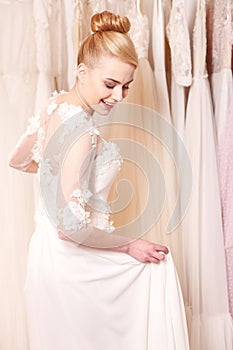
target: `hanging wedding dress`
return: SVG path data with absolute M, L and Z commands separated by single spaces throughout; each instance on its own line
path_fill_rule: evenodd
M 61 0 L 53 1 L 33 0 L 33 14 L 36 25 L 35 40 L 36 38 L 36 61 L 38 72 L 39 72 L 38 77 L 36 93 L 35 110 L 36 112 L 47 103 L 48 99 L 51 95 L 52 91 L 57 90 L 67 90 L 67 69 L 68 65 L 67 58 L 67 47 L 66 32 L 67 28 L 66 21 L 66 15 L 64 1 Z
M 166 71 L 166 43 L 165 36 L 166 18 L 166 14 L 163 7 L 163 0 L 154 0 L 153 11 L 152 36 L 152 44 L 153 54 L 154 68 L 155 82 L 157 91 L 158 101 L 158 107 L 157 111 L 164 117 L 170 120 L 171 116 L 170 109 L 170 103 L 168 89 L 168 85 Z M 168 5 L 168 1 L 166 1 L 166 11 L 169 12 Z
M 219 156 L 219 168 L 220 184 L 222 207 L 223 228 L 225 247 L 225 251 L 227 271 L 228 289 L 229 299 L 229 303 L 231 315 L 233 318 L 233 222 L 232 218 L 233 198 L 233 179 L 232 175 L 233 171 L 233 144 L 232 140 L 233 120 L 233 94 L 232 94 L 230 107 L 229 107 L 227 120 L 225 122 L 225 130 L 223 130 L 223 136 L 218 150 Z
M 211 89 L 213 97 L 214 115 L 215 117 L 217 134 L 218 144 L 221 143 L 223 136 L 223 131 L 228 113 L 232 95 L 232 73 L 231 66 L 232 44 L 232 30 L 231 7 L 231 0 L 215 0 L 208 3 L 207 11 L 208 17 L 207 27 L 208 31 L 208 57 L 207 55 L 208 70 L 211 80 Z
M 191 67 L 191 57 L 189 33 L 185 12 L 185 6 L 184 1 L 177 0 L 173 0 L 170 15 L 169 22 L 166 28 L 171 52 L 171 66 L 172 70 L 171 79 L 171 112 L 172 124 L 182 139 L 184 135 L 186 100 L 186 92 L 185 87 L 190 86 L 192 82 Z
M 134 80 L 130 87 L 128 94 L 125 101 L 131 105 L 124 104 L 125 115 L 130 114 L 134 109 L 135 119 L 135 123 L 121 128 L 110 128 L 109 138 L 123 137 L 132 141 L 131 145 L 127 144 L 127 147 L 132 147 L 132 154 L 136 143 L 142 144 L 145 148 L 143 155 L 143 161 L 146 168 L 151 161 L 149 154 L 153 154 L 162 172 L 167 194 L 166 203 L 162 203 L 163 187 L 157 189 L 153 202 L 155 212 L 157 212 L 157 207 L 161 204 L 161 211 L 154 226 L 142 237 L 154 242 L 160 242 L 169 246 L 172 252 L 178 247 L 179 254 L 175 254 L 175 261 L 178 257 L 182 248 L 177 246 L 177 238 L 174 234 L 169 236 L 165 234 L 171 212 L 175 205 L 177 195 L 176 190 L 176 170 L 171 156 L 167 151 L 166 146 L 163 142 L 165 138 L 163 134 L 167 126 L 167 122 L 162 116 L 157 113 L 159 106 L 154 76 L 148 59 L 149 39 L 149 29 L 147 16 L 143 15 L 140 10 L 139 1 L 132 0 L 124 1 L 124 9 L 120 8 L 121 2 L 117 3 L 118 9 L 123 15 L 127 15 L 131 24 L 131 28 L 129 34 L 134 44 L 138 55 L 139 63 L 134 76 Z M 136 218 L 138 214 L 143 212 L 146 199 L 145 194 L 146 183 L 143 182 L 140 172 L 137 168 L 132 168 L 130 163 L 123 166 L 122 176 L 130 182 L 134 190 L 134 197 L 130 205 L 125 211 L 120 213 L 119 218 L 120 223 L 126 223 Z M 113 110 L 112 121 L 118 122 L 119 116 Z M 155 173 L 153 179 L 154 183 L 159 183 L 159 174 Z M 146 108 L 133 108 L 133 104 L 142 106 Z M 136 123 L 136 115 L 140 122 L 140 128 Z M 116 213 L 113 220 L 118 222 L 118 217 Z M 180 263 L 179 275 L 181 276 L 182 265 Z M 140 32 L 137 28 L 141 28 Z
M 112 234 L 113 227 L 108 215 L 95 210 L 87 211 L 83 205 L 91 199 L 102 198 L 105 207 L 109 190 L 122 162 L 122 158 L 115 143 L 103 140 L 96 124 L 97 116 L 89 116 L 79 107 L 66 103 L 57 104 L 55 95 L 51 100 L 45 112 L 38 114 L 32 119 L 27 129 L 24 140 L 18 145 L 20 152 L 16 154 L 12 161 L 18 169 L 23 169 L 33 160 L 39 163 L 39 169 L 43 205 L 38 206 L 36 229 L 30 243 L 27 278 L 25 287 L 30 345 L 30 350 L 59 350 L 70 349 L 101 350 L 106 349 L 121 350 L 185 350 L 189 350 L 184 309 L 178 280 L 170 253 L 161 264 L 143 264 L 124 253 L 88 247 L 62 240 L 58 236 L 59 224 L 67 231 L 77 225 L 97 228 L 108 231 L 108 236 Z M 77 179 L 72 177 L 70 170 L 76 167 L 76 157 L 73 157 L 77 145 L 73 142 L 62 163 L 61 185 L 68 202 L 63 205 L 60 195 L 56 198 L 54 190 L 59 188 L 57 178 L 60 168 L 58 164 L 65 145 L 70 146 L 70 133 L 75 132 L 76 136 L 85 130 L 92 135 L 92 146 L 80 180 L 80 189 L 76 188 Z M 55 214 L 51 210 L 54 204 L 56 209 L 55 222 L 50 218 Z M 45 158 L 41 158 L 44 151 Z
M 134 80 L 129 89 L 128 94 L 124 101 L 127 103 L 134 104 L 151 108 L 155 111 L 157 108 L 157 94 L 152 70 L 148 60 L 149 30 L 147 17 L 141 13 L 139 9 L 137 8 L 135 0 L 127 0 L 127 1 L 115 3 L 108 1 L 108 6 L 112 9 L 123 15 L 127 15 L 131 24 L 129 35 L 133 42 L 138 56 L 139 63 L 134 76 Z M 141 177 L 137 168 L 132 169 L 131 164 L 124 163 L 122 175 L 130 181 L 134 190 L 134 198 L 130 207 L 119 215 L 119 222 L 128 222 L 137 216 L 138 212 L 142 212 L 145 198 L 144 194 L 145 192 L 144 186 L 140 182 Z M 150 139 L 146 132 L 142 130 L 138 130 L 137 125 L 124 126 L 124 129 L 114 128 L 110 128 L 109 136 L 110 138 L 123 137 L 132 141 L 131 147 L 133 153 L 134 142 L 140 142 L 145 146 L 149 147 Z M 142 127 L 148 122 L 150 131 L 154 127 L 147 116 L 148 110 L 143 108 L 137 109 L 134 112 L 141 121 L 140 123 Z M 132 106 L 125 104 L 125 114 L 131 113 Z M 119 118 L 117 114 L 113 111 L 112 116 L 112 120 L 116 122 Z M 144 158 L 145 163 L 149 161 L 145 151 Z M 118 222 L 118 217 L 115 213 L 114 221 Z
M 211 75 L 211 85 L 213 97 L 214 113 L 217 128 L 217 132 L 219 167 L 219 175 L 221 195 L 223 223 L 223 230 L 225 245 L 225 251 L 227 268 L 228 290 L 231 315 L 233 316 L 233 230 L 232 221 L 233 199 L 231 189 L 233 188 L 232 177 L 233 172 L 232 161 L 232 152 L 233 148 L 232 139 L 232 102 L 233 96 L 231 60 L 232 52 L 232 31 L 231 4 L 231 0 L 216 0 L 208 3 L 208 18 L 207 27 L 210 34 L 208 38 L 208 54 L 209 71 Z
M 185 299 L 190 312 L 189 317 L 191 350 L 230 350 L 233 346 L 233 333 L 232 320 L 229 313 L 224 250 L 218 180 L 218 173 L 216 155 L 216 139 L 209 83 L 207 77 L 205 64 L 206 54 L 206 23 L 205 0 L 198 0 L 193 39 L 193 83 L 189 92 L 187 108 L 185 132 L 185 141 L 189 153 L 193 171 L 192 197 L 190 207 L 184 222 L 184 247 L 187 284 L 185 290 Z
M 35 30 L 32 8 L 32 1 L 28 0 L 20 1 L 0 0 L 0 26 L 1 30 L 0 45 L 0 65 L 1 69 L 0 80 L 0 110 L 1 120 L 0 137 L 1 143 L 0 148 L 1 190 L 0 213 L 1 220 L 0 271 L 1 286 L 0 293 L 0 307 L 1 311 L 0 324 L 0 348 L 6 350 L 28 350 L 28 344 L 23 295 L 23 287 L 25 278 L 28 243 L 33 227 L 34 200 L 33 195 L 33 178 L 27 174 L 22 175 L 8 167 L 8 156 L 25 127 L 27 120 L 33 112 L 37 73 L 35 62 L 36 51 L 34 34 Z
M 148 60 L 149 40 L 149 28 L 147 16 L 142 14 L 136 6 L 136 0 L 131 0 L 124 3 L 126 7 L 125 12 L 131 23 L 131 28 L 129 34 L 133 42 L 138 56 L 139 62 L 138 66 L 135 72 L 134 81 L 125 100 L 126 102 L 138 104 L 147 107 L 151 108 L 156 111 L 158 110 L 158 101 L 154 78 L 152 69 Z

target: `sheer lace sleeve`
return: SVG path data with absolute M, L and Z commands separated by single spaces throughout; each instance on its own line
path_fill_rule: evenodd
M 41 158 L 42 152 L 42 144 L 45 134 L 44 123 L 44 119 L 42 118 L 42 114 L 39 113 L 29 119 L 29 122 L 26 130 L 18 142 L 15 148 L 12 152 L 9 159 L 9 165 L 14 168 L 22 171 L 37 172 L 39 162 Z
M 56 222 L 58 230 L 61 231 L 68 236 L 84 228 L 87 228 L 87 224 L 91 224 L 91 212 L 92 208 L 88 205 L 93 195 L 93 193 L 90 188 L 90 178 L 92 175 L 92 165 L 95 155 L 95 144 L 93 144 L 93 135 L 91 130 L 87 130 L 78 142 L 75 142 L 66 154 L 60 165 L 59 173 L 54 173 L 55 177 L 59 176 L 56 191 L 57 200 L 56 203 Z M 71 137 L 67 135 L 66 138 Z

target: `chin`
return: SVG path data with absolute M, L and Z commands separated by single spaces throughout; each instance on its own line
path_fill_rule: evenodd
M 93 108 L 95 112 L 101 115 L 105 116 L 109 115 L 113 107 L 109 108 L 107 108 L 101 104 L 100 104 L 98 105 L 97 105 Z

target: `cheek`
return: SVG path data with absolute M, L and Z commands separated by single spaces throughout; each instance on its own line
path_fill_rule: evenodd
M 126 90 L 123 90 L 122 96 L 123 96 L 124 99 L 128 94 L 129 90 L 128 89 L 124 89 Z
M 99 95 L 100 99 L 105 98 L 107 98 L 112 95 L 112 90 L 108 89 L 105 87 L 99 87 L 98 92 L 98 97 Z

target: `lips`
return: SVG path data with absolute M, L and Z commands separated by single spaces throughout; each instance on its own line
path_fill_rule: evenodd
M 114 107 L 115 103 L 110 103 L 112 102 L 104 101 L 102 98 L 101 101 L 104 105 L 105 106 L 110 109 Z

